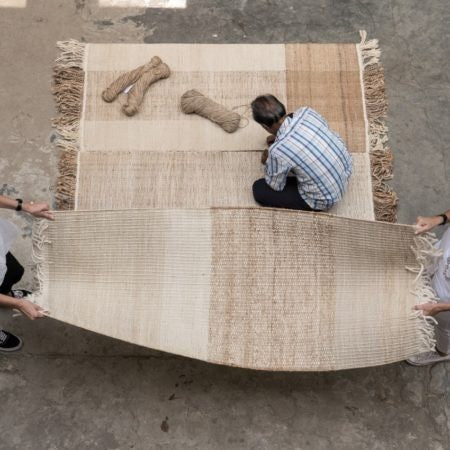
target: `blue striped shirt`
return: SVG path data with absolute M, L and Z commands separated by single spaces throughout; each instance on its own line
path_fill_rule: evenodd
M 293 172 L 297 179 L 299 193 L 304 200 L 312 209 L 323 210 L 329 209 L 341 199 L 347 187 L 349 178 L 352 172 L 352 158 L 343 141 L 337 134 L 330 129 L 326 120 L 311 108 L 305 107 L 296 111 L 292 117 L 286 117 L 277 133 L 275 141 L 270 148 L 265 170 L 265 180 L 272 189 L 279 191 L 284 189 L 289 172 Z

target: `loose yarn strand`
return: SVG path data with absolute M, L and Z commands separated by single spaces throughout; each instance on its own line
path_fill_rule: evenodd
M 242 121 L 245 123 L 243 125 L 239 124 L 239 128 L 244 128 L 248 126 L 250 122 L 249 117 L 248 119 L 247 114 L 250 110 L 250 105 L 248 104 L 241 104 L 243 105 L 238 105 L 232 108 L 232 111 L 236 111 L 237 109 L 245 107 L 244 113 L 240 114 L 241 118 L 241 122 Z

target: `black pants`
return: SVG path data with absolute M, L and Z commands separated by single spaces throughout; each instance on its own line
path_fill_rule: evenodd
M 6 255 L 6 262 L 7 270 L 3 281 L 0 287 L 0 293 L 6 295 L 10 293 L 13 285 L 20 281 L 24 273 L 24 269 L 14 256 L 8 252 Z
M 268 207 L 284 208 L 291 209 L 309 211 L 314 211 L 302 198 L 298 191 L 297 185 L 297 181 L 295 177 L 287 177 L 287 181 L 285 187 L 282 191 L 275 191 L 266 183 L 265 179 L 259 179 L 253 183 L 253 194 L 254 198 L 260 205 Z

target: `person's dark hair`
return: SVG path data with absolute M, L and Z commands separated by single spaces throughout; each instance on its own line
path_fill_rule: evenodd
M 277 122 L 286 115 L 286 111 L 284 106 L 275 96 L 268 94 L 256 97 L 256 99 L 252 101 L 251 105 L 253 117 L 256 122 L 270 127 Z

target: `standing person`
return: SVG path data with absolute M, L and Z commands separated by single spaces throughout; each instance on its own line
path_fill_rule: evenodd
M 13 255 L 9 251 L 18 231 L 15 225 L 0 218 L 0 306 L 18 310 L 23 314 L 32 320 L 44 316 L 45 312 L 38 306 L 26 299 L 26 296 L 30 294 L 29 291 L 13 289 L 13 287 L 22 277 L 24 273 L 24 269 Z M 49 210 L 48 204 L 42 203 L 25 202 L 21 199 L 14 200 L 4 196 L 0 196 L 0 208 L 10 209 L 27 213 L 35 217 L 53 220 L 53 216 Z M 0 352 L 12 352 L 20 349 L 22 345 L 22 340 L 18 337 L 7 331 L 0 329 Z
M 270 148 L 264 152 L 262 161 L 265 165 L 265 177 L 256 181 L 253 185 L 253 194 L 256 201 L 263 206 L 312 211 L 326 211 L 340 201 L 347 188 L 349 178 L 352 172 L 352 159 L 342 139 L 330 129 L 326 120 L 310 107 L 303 107 L 288 115 L 284 106 L 275 96 L 267 94 L 257 97 L 251 104 L 254 120 L 271 134 L 267 139 Z M 295 177 L 287 177 L 291 171 Z
M 434 316 L 437 321 L 435 326 L 436 342 L 436 350 L 422 353 L 408 359 L 407 362 L 413 365 L 422 366 L 450 360 L 450 227 L 447 225 L 450 221 L 450 209 L 442 214 L 430 217 L 426 217 L 418 216 L 415 226 L 417 235 L 431 230 L 437 226 L 442 225 L 447 226 L 442 238 L 436 245 L 443 253 L 436 262 L 433 267 L 427 269 L 432 277 L 432 286 L 437 296 L 440 300 L 436 303 L 424 303 L 416 306 L 415 309 L 422 311 L 424 315 L 430 316 Z

